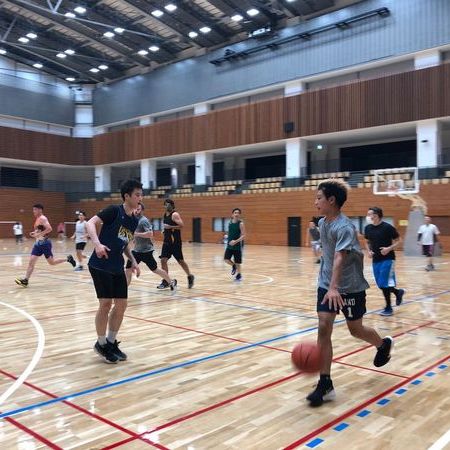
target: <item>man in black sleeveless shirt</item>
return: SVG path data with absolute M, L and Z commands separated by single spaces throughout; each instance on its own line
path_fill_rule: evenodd
M 129 244 L 132 239 L 139 220 L 133 213 L 142 199 L 142 184 L 135 180 L 128 180 L 121 185 L 121 195 L 124 202 L 122 205 L 110 205 L 92 217 L 86 224 L 86 229 L 94 246 L 94 251 L 89 260 L 88 266 L 93 280 L 99 304 L 95 322 L 98 339 L 94 346 L 94 350 L 108 363 L 113 364 L 127 359 L 127 355 L 119 349 L 116 338 L 122 322 L 127 305 L 128 290 L 124 267 L 123 252 L 131 262 L 131 269 L 138 277 L 140 273 L 139 267 L 130 249 Z M 97 235 L 97 226 L 101 226 L 101 231 Z
M 166 210 L 163 219 L 163 237 L 164 237 L 162 249 L 160 257 L 162 269 L 168 273 L 168 260 L 173 256 L 186 273 L 188 281 L 188 288 L 192 288 L 194 284 L 194 277 L 184 259 L 182 251 L 181 228 L 183 228 L 184 224 L 179 213 L 175 211 L 175 205 L 172 199 L 166 199 L 164 202 L 164 206 Z M 162 289 L 169 287 L 168 281 L 162 280 L 161 283 L 157 288 Z

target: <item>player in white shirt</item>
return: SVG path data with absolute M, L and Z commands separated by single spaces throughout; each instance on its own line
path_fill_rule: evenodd
M 422 245 L 422 251 L 423 255 L 427 257 L 428 264 L 425 268 L 426 271 L 430 271 L 435 270 L 433 262 L 433 254 L 434 246 L 438 241 L 437 237 L 440 233 L 440 232 L 436 225 L 432 224 L 429 216 L 424 216 L 425 224 L 421 225 L 418 230 L 418 243 Z
M 74 270 L 77 271 L 82 271 L 83 269 L 82 260 L 87 257 L 82 253 L 87 243 L 88 237 L 86 226 L 86 216 L 84 211 L 79 211 L 78 217 L 79 219 L 75 225 L 75 231 L 71 238 L 75 240 L 76 248 L 76 254 L 78 262 L 77 268 L 76 266 Z
M 20 222 L 16 222 L 13 226 L 13 230 L 16 241 L 16 244 L 24 242 L 23 241 L 23 227 L 21 223 Z

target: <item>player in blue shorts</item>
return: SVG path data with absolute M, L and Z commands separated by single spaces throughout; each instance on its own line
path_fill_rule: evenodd
M 370 207 L 367 213 L 366 219 L 369 224 L 365 227 L 364 234 L 368 255 L 372 260 L 373 273 L 378 287 L 382 290 L 385 300 L 385 307 L 380 313 L 380 315 L 389 316 L 393 314 L 393 309 L 391 305 L 391 293 L 395 294 L 397 307 L 402 303 L 405 290 L 396 288 L 395 265 L 395 254 L 394 250 L 401 242 L 399 234 L 395 227 L 382 220 L 383 216 L 383 212 L 381 208 L 377 207 Z

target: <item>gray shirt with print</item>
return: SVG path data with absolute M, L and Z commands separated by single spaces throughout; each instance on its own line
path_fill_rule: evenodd
M 135 239 L 135 244 L 134 251 L 141 253 L 149 252 L 154 250 L 153 244 L 150 238 L 146 238 L 135 236 L 134 241 Z M 141 233 L 151 231 L 153 230 L 152 226 L 149 220 L 143 215 L 139 220 L 137 227 L 135 231 Z
M 343 262 L 341 276 L 338 282 L 338 291 L 341 293 L 355 293 L 363 291 L 370 287 L 364 277 L 363 254 L 357 236 L 357 232 L 355 227 L 348 217 L 341 213 L 334 221 L 327 221 L 323 217 L 319 222 L 322 250 L 322 256 L 318 281 L 318 286 L 328 290 L 331 282 L 335 252 L 346 251 L 346 256 Z

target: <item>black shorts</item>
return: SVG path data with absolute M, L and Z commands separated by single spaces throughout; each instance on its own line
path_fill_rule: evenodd
M 225 251 L 224 258 L 226 260 L 231 260 L 232 256 L 234 260 L 234 263 L 239 264 L 243 263 L 242 262 L 242 253 L 241 249 L 234 250 L 232 249 L 227 248 Z
M 165 258 L 170 259 L 172 255 L 177 261 L 184 260 L 182 250 L 182 243 L 174 243 L 176 244 L 168 243 L 164 242 L 163 244 L 161 253 L 160 258 Z
M 153 271 L 157 269 L 157 263 L 153 256 L 153 251 L 145 252 L 137 252 L 133 250 L 132 249 L 132 253 L 137 263 L 144 262 L 151 271 Z M 132 265 L 130 260 L 128 260 L 126 266 L 127 269 L 131 268 Z
M 432 257 L 433 255 L 433 245 L 422 245 L 422 254 L 427 257 Z
M 125 272 L 115 274 L 97 269 L 89 266 L 89 270 L 91 274 L 98 299 L 127 299 L 128 295 L 128 287 Z
M 82 250 L 80 251 L 84 250 L 85 246 L 86 246 L 86 242 L 78 242 L 80 243 L 76 243 L 76 250 Z
M 366 312 L 366 291 L 360 291 L 362 292 L 341 294 L 344 301 L 345 305 L 342 309 L 342 311 L 347 321 L 357 320 L 362 318 Z M 330 310 L 328 302 L 324 304 L 320 303 L 323 301 L 325 295 L 328 291 L 325 289 L 319 287 L 317 293 L 317 312 L 324 312 L 335 313 L 339 314 L 339 309 L 338 311 Z

